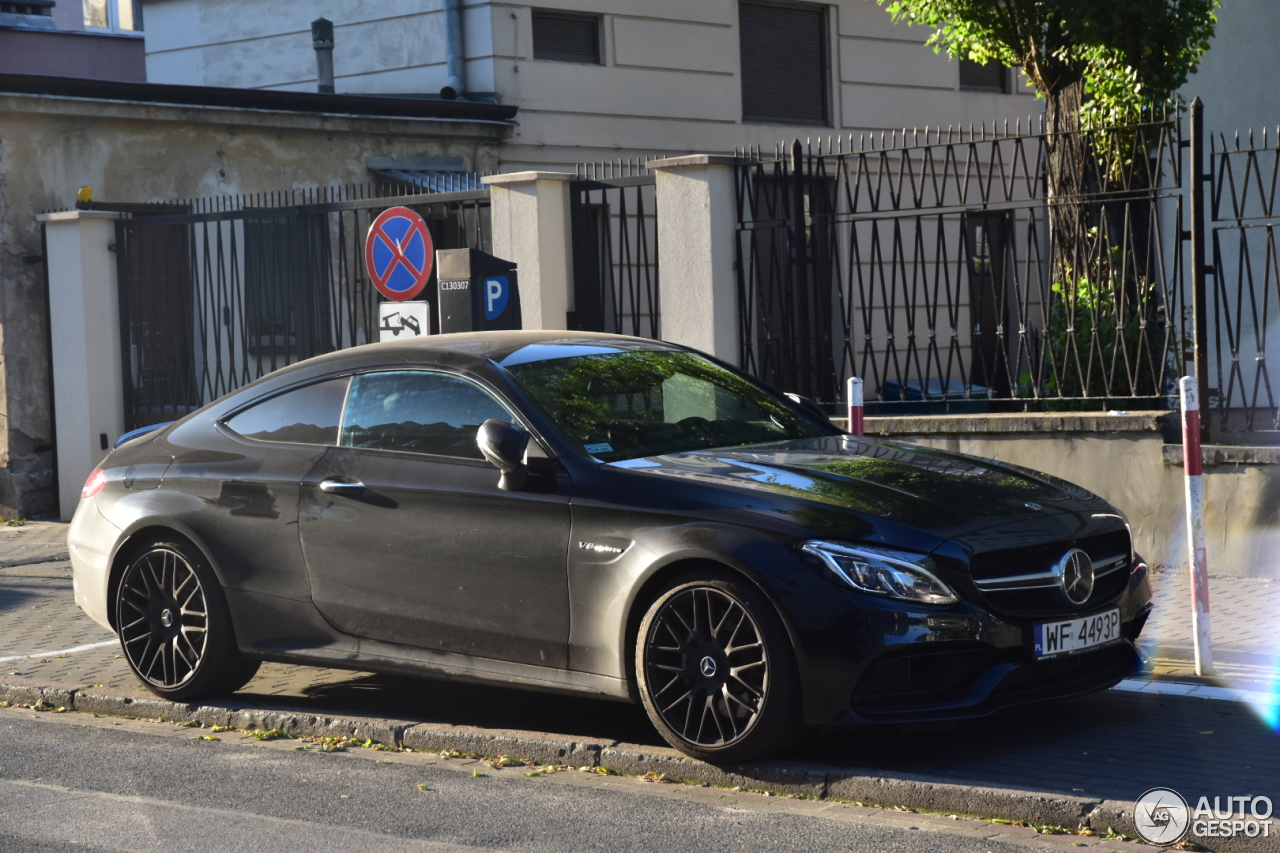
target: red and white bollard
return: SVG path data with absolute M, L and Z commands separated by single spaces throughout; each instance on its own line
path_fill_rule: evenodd
M 1195 377 L 1187 376 L 1180 379 L 1186 496 L 1187 540 L 1190 563 L 1192 622 L 1196 675 L 1211 675 L 1213 671 L 1209 590 L 1207 570 L 1206 539 L 1204 525 L 1204 489 L 1202 471 L 1202 453 L 1200 437 L 1200 418 L 1197 381 Z
M 864 412 L 863 379 L 855 377 L 849 377 L 846 384 L 848 407 L 848 427 L 847 432 L 852 435 L 859 436 L 864 435 Z

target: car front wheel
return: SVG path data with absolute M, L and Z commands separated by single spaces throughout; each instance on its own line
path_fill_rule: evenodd
M 737 763 L 771 755 L 785 746 L 801 732 L 796 667 L 786 632 L 768 600 L 744 580 L 709 570 L 670 585 L 650 606 L 640 626 L 636 651 L 636 669 L 640 696 L 651 720 L 666 741 L 689 756 L 714 763 Z
M 237 649 L 229 613 L 217 580 L 200 552 L 189 544 L 175 541 L 155 541 L 136 554 L 123 573 L 116 592 L 116 623 L 125 657 L 132 670 L 154 694 L 170 699 L 185 699 L 198 696 L 227 694 L 244 686 L 256 673 L 260 662 L 244 658 Z

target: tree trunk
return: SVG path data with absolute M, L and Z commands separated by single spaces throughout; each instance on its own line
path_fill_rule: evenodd
M 1061 284 L 1067 293 L 1073 292 L 1076 279 L 1087 274 L 1087 265 L 1086 211 L 1082 199 L 1086 172 L 1087 144 L 1080 130 L 1080 112 L 1083 102 L 1083 78 L 1077 75 L 1073 81 L 1056 87 L 1046 94 L 1046 120 L 1045 137 L 1047 165 L 1047 194 L 1051 255 L 1051 283 Z

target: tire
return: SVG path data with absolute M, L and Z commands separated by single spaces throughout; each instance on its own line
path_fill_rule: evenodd
M 636 645 L 636 674 L 640 697 L 652 723 L 666 741 L 686 755 L 715 764 L 739 763 L 773 755 L 794 740 L 802 731 L 797 673 L 790 641 L 771 603 L 746 581 L 708 568 L 674 582 L 652 603 L 641 622 Z
M 187 543 L 171 539 L 151 542 L 135 554 L 124 571 L 116 591 L 116 622 L 124 655 L 131 669 L 150 691 L 162 697 L 175 700 L 229 694 L 246 685 L 256 673 L 261 662 L 244 657 L 238 650 L 224 594 L 213 572 L 199 550 Z

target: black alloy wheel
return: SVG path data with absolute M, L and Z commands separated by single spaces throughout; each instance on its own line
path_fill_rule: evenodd
M 229 616 L 218 582 L 197 550 L 186 544 L 166 541 L 153 543 L 140 550 L 125 570 L 116 591 L 116 623 L 127 662 L 149 690 L 165 698 L 176 699 L 233 692 L 246 684 L 256 672 L 260 662 L 243 658 L 236 647 Z
M 718 763 L 735 763 L 765 756 L 782 748 L 799 733 L 798 693 L 793 658 L 785 633 L 773 609 L 761 594 L 739 579 L 711 576 L 674 585 L 653 603 L 642 622 L 637 649 L 637 672 L 641 696 L 652 723 L 670 744 L 693 757 Z

